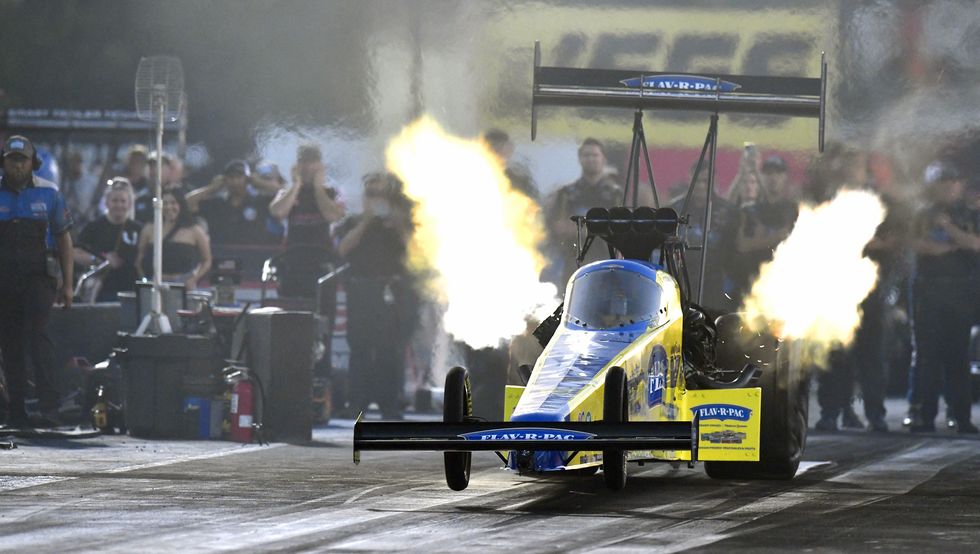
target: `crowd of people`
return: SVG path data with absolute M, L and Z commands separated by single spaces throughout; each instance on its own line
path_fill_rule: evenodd
M 351 215 L 329 181 L 319 146 L 301 145 L 287 179 L 274 164 L 232 160 L 203 187 L 188 188 L 181 159 L 136 145 L 128 150 L 114 177 L 101 184 L 83 172 L 79 155 L 69 152 L 61 188 L 23 173 L 37 160 L 33 146 L 26 137 L 10 137 L 3 149 L 4 178 L 0 193 L 0 281 L 4 299 L 0 341 L 11 402 L 9 420 L 24 421 L 25 346 L 35 360 L 37 393 L 46 418 L 55 419 L 48 363 L 50 342 L 43 329 L 53 300 L 70 305 L 74 272 L 104 265 L 96 300 L 111 301 L 153 273 L 153 196 L 158 172 L 162 185 L 162 278 L 194 289 L 207 279 L 213 262 L 212 245 L 247 244 L 280 247 L 278 294 L 321 299 L 317 310 L 332 320 L 336 282 L 317 295 L 317 278 L 345 265 L 343 281 L 347 302 L 347 340 L 350 347 L 348 413 L 357 413 L 375 402 L 387 419 L 402 417 L 406 352 L 417 329 L 421 296 L 406 259 L 413 228 L 411 203 L 396 176 L 382 172 L 362 177 L 363 211 Z M 888 217 L 866 252 L 882 266 L 877 287 L 862 306 L 863 322 L 853 345 L 835 352 L 829 370 L 818 373 L 818 398 L 821 408 L 817 429 L 865 426 L 852 408 L 856 393 L 863 401 L 867 429 L 886 432 L 884 398 L 889 379 L 897 375 L 894 344 L 909 344 L 909 412 L 905 423 L 914 431 L 934 431 L 940 393 L 946 399 L 948 427 L 962 433 L 978 432 L 970 420 L 971 393 L 967 355 L 970 327 L 979 320 L 980 199 L 977 184 L 946 159 L 928 166 L 920 183 L 901 194 L 876 182 L 867 154 L 835 144 L 807 170 L 804 182 L 792 182 L 788 161 L 777 155 L 763 156 L 755 145 L 746 143 L 734 180 L 716 183 L 702 303 L 715 312 L 735 311 L 775 247 L 790 234 L 801 201 L 825 202 L 842 186 L 877 189 L 889 206 Z M 526 169 L 510 160 L 515 147 L 503 130 L 489 130 L 482 137 L 514 187 L 541 206 L 548 237 L 545 248 L 549 263 L 542 276 L 563 288 L 576 269 L 579 232 L 571 218 L 593 207 L 623 205 L 623 189 L 600 141 L 587 137 L 578 148 L 580 178 L 543 196 Z M 692 214 L 685 236 L 690 245 L 703 243 L 707 172 L 690 168 L 695 192 L 688 198 L 688 181 L 678 183 L 661 203 Z M 509 357 L 509 371 L 532 360 L 538 351 L 532 341 L 517 339 Z M 37 221 L 36 232 L 28 238 L 8 223 L 23 219 Z M 694 284 L 700 274 L 700 253 L 691 252 L 686 263 Z M 583 263 L 606 257 L 605 245 L 596 244 Z M 640 189 L 639 204 L 651 205 L 653 193 Z M 24 190 L 42 199 L 28 205 Z

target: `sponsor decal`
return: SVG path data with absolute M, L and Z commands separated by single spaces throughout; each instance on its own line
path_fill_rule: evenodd
M 733 82 L 700 76 L 682 75 L 656 75 L 630 78 L 619 82 L 626 86 L 636 88 L 640 87 L 642 78 L 642 87 L 664 90 L 675 90 L 699 92 L 708 91 L 733 92 L 742 86 Z
M 650 362 L 648 372 L 648 406 L 652 407 L 662 403 L 666 379 L 668 363 L 666 351 L 663 346 L 658 344 L 652 349 Z
M 504 428 L 466 433 L 459 435 L 462 439 L 475 441 L 490 440 L 513 441 L 568 441 L 593 439 L 594 434 L 563 429 L 543 428 Z
M 42 202 L 32 202 L 30 205 L 31 210 L 35 212 L 47 212 L 47 207 L 46 203 Z
M 749 420 L 752 410 L 743 406 L 727 404 L 707 404 L 691 408 L 693 416 L 701 420 L 715 419 L 718 420 L 733 420 L 745 422 Z
M 741 444 L 747 436 L 747 434 L 742 432 L 737 432 L 730 430 L 726 430 L 710 433 L 705 433 L 701 435 L 701 441 L 716 444 Z

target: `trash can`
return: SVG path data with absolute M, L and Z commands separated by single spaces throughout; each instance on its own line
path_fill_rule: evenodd
M 262 384 L 265 397 L 260 400 L 260 412 L 263 423 L 264 438 L 270 440 L 302 443 L 312 440 L 312 382 L 313 350 L 316 322 L 311 312 L 290 312 L 271 309 L 261 309 L 249 313 L 246 317 L 248 343 L 249 366 Z
M 221 360 L 215 343 L 211 338 L 202 336 L 170 334 L 171 335 L 147 336 L 123 335 L 125 353 L 122 360 L 124 413 L 128 431 L 131 436 L 147 438 L 200 438 L 193 425 L 188 425 L 186 412 L 187 398 L 209 398 L 222 392 L 222 382 L 220 378 Z

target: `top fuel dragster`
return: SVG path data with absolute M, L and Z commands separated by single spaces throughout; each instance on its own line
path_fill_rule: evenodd
M 354 460 L 365 450 L 442 450 L 448 487 L 458 491 L 468 486 L 472 451 L 495 451 L 507 466 L 523 474 L 592 473 L 601 468 L 606 485 L 614 490 L 625 487 L 628 462 L 663 461 L 692 465 L 702 461 L 710 477 L 789 479 L 795 475 L 805 445 L 808 387 L 793 341 L 781 341 L 774 333 L 749 331 L 737 312 L 713 318 L 699 304 L 707 259 L 705 244 L 689 246 L 680 231 L 689 224 L 689 216 L 669 208 L 637 206 L 640 154 L 644 155 L 654 199 L 658 203 L 642 123 L 643 109 L 684 109 L 710 112 L 710 124 L 682 211 L 687 212 L 700 172 L 708 172 L 703 237 L 709 236 L 719 112 L 776 114 L 819 118 L 819 146 L 822 151 L 827 67 L 822 60 L 820 78 L 739 76 L 547 67 L 540 66 L 540 47 L 535 43 L 531 137 L 536 135 L 537 109 L 543 105 L 620 107 L 634 110 L 634 133 L 622 206 L 591 208 L 585 216 L 574 218 L 584 236 L 577 255 L 580 263 L 597 237 L 606 243 L 610 258 L 580 267 L 568 283 L 564 302 L 534 333 L 545 348 L 524 386 L 507 386 L 503 421 L 487 422 L 474 418 L 467 370 L 456 366 L 446 377 L 443 422 L 355 422 Z M 695 292 L 685 265 L 686 250 L 701 249 L 701 270 Z

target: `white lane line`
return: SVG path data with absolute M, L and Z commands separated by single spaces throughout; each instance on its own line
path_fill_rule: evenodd
M 343 502 L 344 506 L 350 504 L 370 493 L 377 490 L 392 485 L 378 485 L 361 491 Z
M 285 446 L 285 443 L 274 443 L 263 446 L 255 445 L 242 446 L 225 450 L 205 454 L 186 456 L 180 456 L 176 458 L 141 464 L 123 466 L 106 470 L 93 472 L 97 474 L 114 474 L 166 466 L 185 462 L 211 459 L 245 453 L 250 453 L 265 449 L 273 449 Z
M 285 443 L 274 443 L 265 446 L 253 445 L 244 446 L 205 454 L 185 456 L 141 464 L 130 465 L 90 472 L 94 475 L 105 474 L 116 474 L 171 465 L 184 462 L 216 458 L 243 453 L 254 452 L 261 449 L 271 449 L 285 446 Z M 18 476 L 0 475 L 0 492 L 18 490 L 60 482 L 75 480 L 81 478 L 78 476 L 57 476 L 49 475 L 27 476 Z
M 48 475 L 24 476 L 20 476 L 0 475 L 0 491 L 4 492 L 23 489 L 38 486 L 75 479 L 75 477 L 52 476 Z

